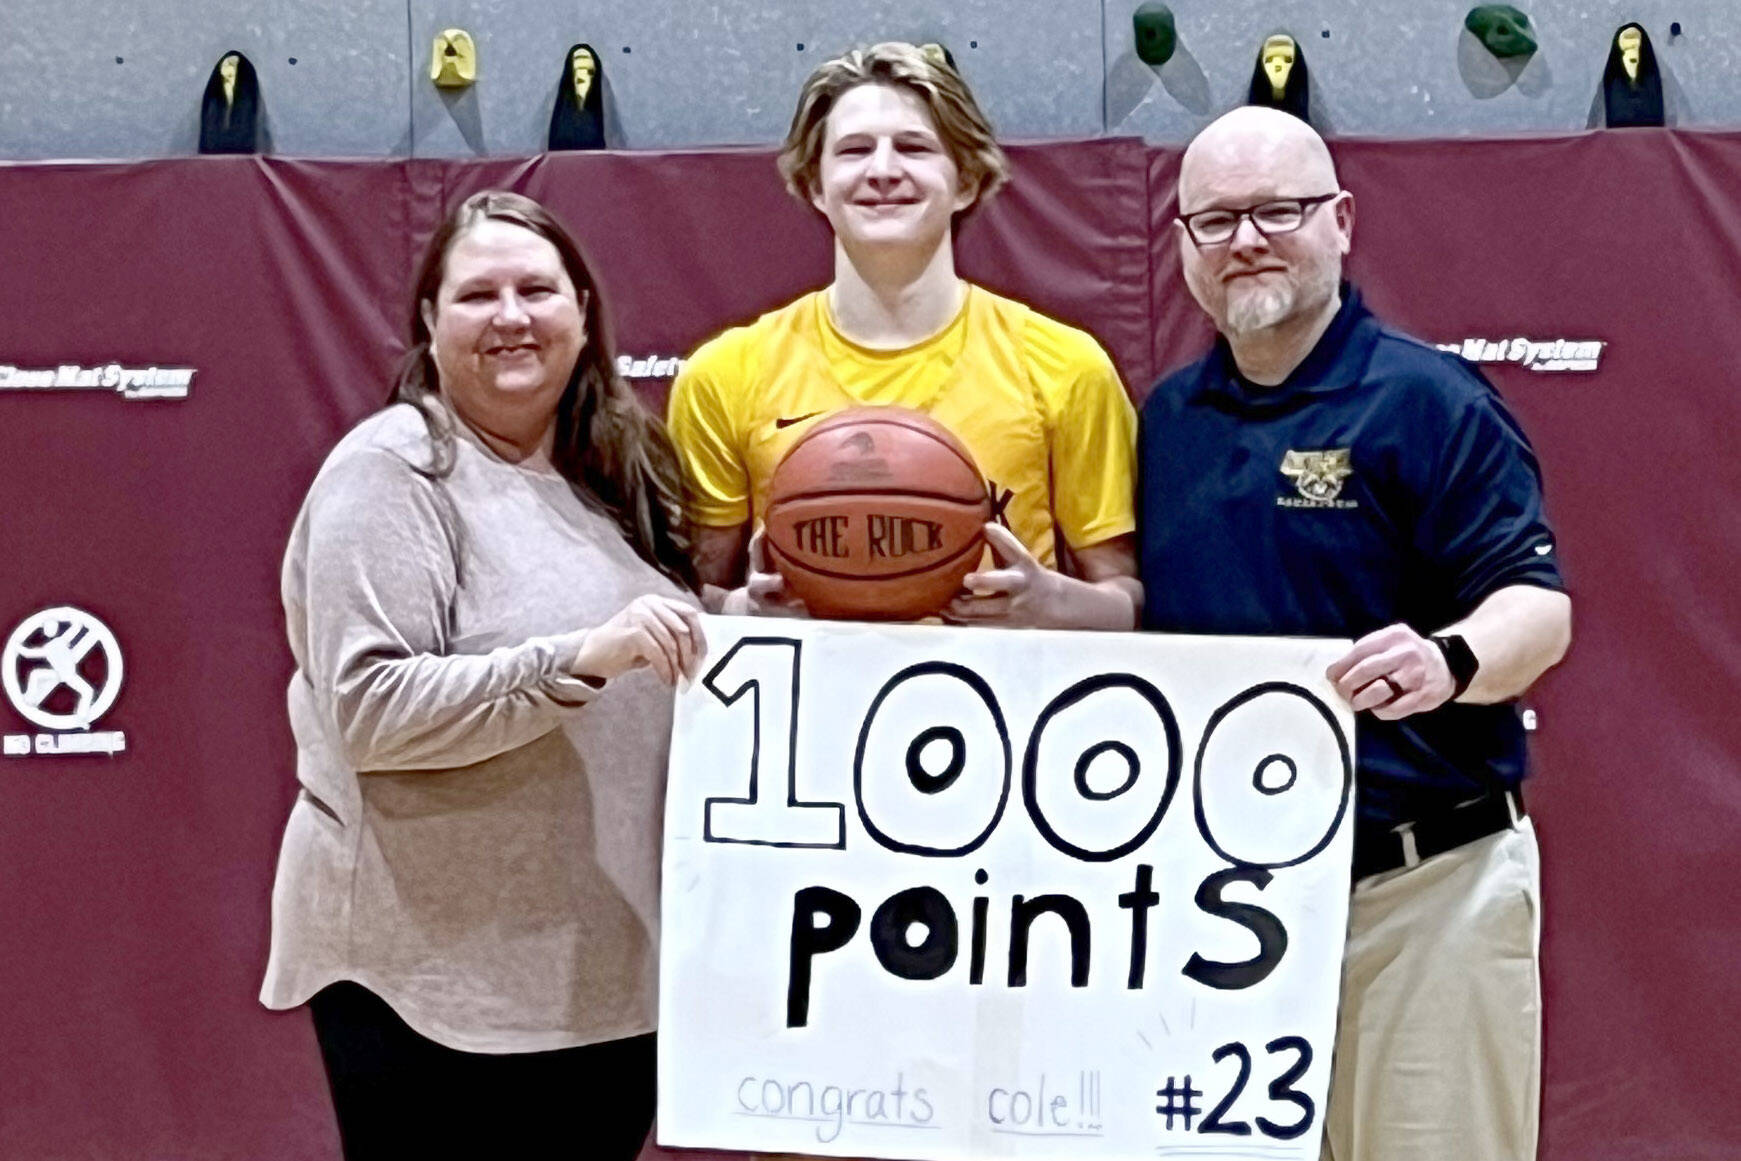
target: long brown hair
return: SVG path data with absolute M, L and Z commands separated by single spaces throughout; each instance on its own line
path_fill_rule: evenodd
M 470 196 L 453 208 L 431 237 L 417 270 L 411 307 L 410 346 L 387 401 L 416 405 L 428 428 L 435 455 L 426 474 L 439 479 L 453 470 L 454 434 L 427 403 L 438 391 L 439 380 L 423 306 L 435 304 L 449 251 L 463 233 L 486 219 L 505 222 L 535 233 L 555 247 L 578 294 L 584 294 L 586 342 L 556 407 L 552 463 L 583 501 L 612 515 L 635 552 L 662 573 L 691 590 L 697 587 L 683 502 L 680 466 L 662 422 L 643 407 L 633 391 L 617 374 L 614 342 L 602 294 L 575 239 L 545 208 L 531 199 L 507 191 L 486 191 Z

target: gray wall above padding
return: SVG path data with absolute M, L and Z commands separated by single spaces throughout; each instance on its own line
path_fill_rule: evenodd
M 369 156 L 404 154 L 410 146 L 405 0 L 0 0 L 0 158 L 125 158 L 191 154 L 198 148 L 200 99 L 211 70 L 227 49 L 245 53 L 258 72 L 273 152 L 296 155 Z
M 997 0 L 872 0 L 860 3 L 626 4 L 601 0 L 573 0 L 515 9 L 512 20 L 503 19 L 501 0 L 410 0 L 411 39 L 425 71 L 434 35 L 446 26 L 465 27 L 478 42 L 480 82 L 459 96 L 440 93 L 420 72 L 412 104 L 415 154 L 429 156 L 535 153 L 542 150 L 567 51 L 574 42 L 590 43 L 599 54 L 607 84 L 610 142 L 618 147 L 657 148 L 771 143 L 784 136 L 802 82 L 817 65 L 848 48 L 887 39 L 945 42 L 1004 137 L 1094 136 L 1102 129 L 1100 4 L 1095 0 L 1015 5 Z
M 1155 141 L 1183 141 L 1221 112 L 1243 103 L 1262 40 L 1283 31 L 1298 41 L 1311 72 L 1313 122 L 1328 133 L 1369 136 L 1446 136 L 1525 131 L 1563 132 L 1590 127 L 1611 38 L 1622 23 L 1639 22 L 1649 32 L 1662 74 L 1670 124 L 1735 125 L 1741 117 L 1741 6 L 1729 0 L 1638 0 L 1622 3 L 1580 3 L 1575 0 L 1522 0 L 1514 5 L 1529 14 L 1540 48 L 1525 62 L 1500 62 L 1463 25 L 1474 0 L 1298 0 L 1272 3 L 1172 0 L 1180 45 L 1173 59 L 1156 70 L 1136 59 L 1130 19 L 1143 0 L 1106 0 L 1107 132 L 1137 134 Z M 1670 25 L 1679 22 L 1683 35 L 1671 38 Z
M 1283 29 L 1300 40 L 1312 71 L 1318 121 L 1343 135 L 1443 136 L 1582 129 L 1590 123 L 1610 36 L 1626 20 L 1644 23 L 1663 68 L 1671 122 L 1704 126 L 1741 126 L 1741 4 L 1732 0 L 1526 1 L 1541 47 L 1525 66 L 1506 68 L 1462 28 L 1471 0 L 1173 0 L 1180 36 L 1179 54 L 1158 71 L 1135 59 L 1130 18 L 1140 0 L 733 0 L 700 3 L 630 0 L 0 0 L 0 158 L 171 156 L 195 151 L 199 99 L 209 71 L 226 48 L 246 52 L 259 72 L 272 152 L 302 156 L 525 155 L 542 150 L 567 47 L 582 40 L 596 46 L 603 62 L 612 145 L 622 148 L 675 148 L 774 143 L 786 129 L 801 81 L 819 62 L 847 47 L 890 38 L 946 42 L 1002 135 L 1014 139 L 1134 134 L 1159 142 L 1179 142 L 1243 97 L 1262 37 Z M 453 25 L 470 31 L 480 48 L 480 83 L 470 90 L 442 92 L 427 77 L 434 34 Z

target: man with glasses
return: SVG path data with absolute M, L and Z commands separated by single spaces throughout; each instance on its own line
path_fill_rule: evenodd
M 1469 365 L 1382 325 L 1341 277 L 1356 214 L 1323 142 L 1304 122 L 1275 110 L 1244 107 L 1214 122 L 1189 145 L 1181 166 L 1176 232 L 1186 285 L 1220 332 L 1214 351 L 1159 383 L 1143 408 L 1139 441 L 1139 542 L 1146 628 L 1177 632 L 1354 638 L 1327 674 L 1358 715 L 1354 880 L 1324 1154 L 1335 1161 L 1522 1161 L 1535 1156 L 1540 1073 L 1539 880 L 1536 841 L 1517 789 L 1526 770 L 1523 729 L 1512 702 L 1561 657 L 1569 641 L 1570 618 L 1531 445 L 1490 386 Z

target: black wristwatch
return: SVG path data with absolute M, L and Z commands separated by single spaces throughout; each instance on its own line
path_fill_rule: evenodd
M 1454 683 L 1454 689 L 1451 700 L 1458 698 L 1467 690 L 1479 669 L 1479 661 L 1463 637 L 1454 633 L 1429 638 L 1443 654 Z

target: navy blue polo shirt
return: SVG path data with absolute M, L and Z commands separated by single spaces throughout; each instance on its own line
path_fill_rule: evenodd
M 1493 591 L 1516 583 L 1562 589 L 1554 539 L 1543 515 L 1540 471 L 1529 441 L 1490 385 L 1472 366 L 1381 324 L 1345 284 L 1343 306 L 1311 353 L 1284 383 L 1270 388 L 1242 380 L 1224 338 L 1207 357 L 1162 379 L 1142 409 L 1139 442 L 1139 534 L 1146 628 L 1167 632 L 1357 638 L 1399 620 L 1426 636 L 1463 617 Z M 1525 735 L 1514 705 L 1451 704 L 1392 723 L 1364 713 L 1357 717 L 1357 833 L 1429 817 L 1496 787 L 1518 785 L 1526 770 Z

